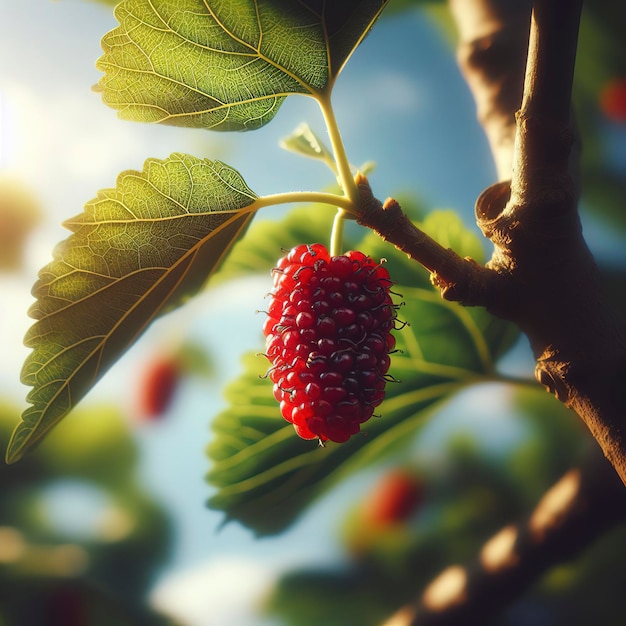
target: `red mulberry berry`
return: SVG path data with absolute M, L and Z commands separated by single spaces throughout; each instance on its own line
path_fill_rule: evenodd
M 610 120 L 614 122 L 626 123 L 626 78 L 615 78 L 605 84 L 600 93 L 600 107 L 605 116 Z
M 359 431 L 362 423 L 369 419 L 384 397 L 384 388 L 390 363 L 388 354 L 396 344 L 392 336 L 396 311 L 389 292 L 391 281 L 386 269 L 361 252 L 351 251 L 345 255 L 332 257 L 322 244 L 298 245 L 279 261 L 273 272 L 273 288 L 268 309 L 268 317 L 263 327 L 266 338 L 266 355 L 271 362 L 270 378 L 274 384 L 274 396 L 279 403 L 283 417 L 294 425 L 297 434 L 303 438 L 344 442 Z
M 362 513 L 362 523 L 381 528 L 405 523 L 416 511 L 422 503 L 424 495 L 424 483 L 417 475 L 404 469 L 397 468 L 382 476 L 378 483 L 374 485 L 364 505 Z
M 138 409 L 141 415 L 149 419 L 156 419 L 164 415 L 170 406 L 181 379 L 181 365 L 176 359 L 170 356 L 157 357 L 148 364 L 143 374 L 139 387 Z

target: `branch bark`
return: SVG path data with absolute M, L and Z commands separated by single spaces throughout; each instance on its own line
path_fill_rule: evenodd
M 499 181 L 509 181 L 511 176 L 513 149 L 516 131 L 515 111 L 519 108 L 523 92 L 525 61 L 527 57 L 532 0 L 449 0 L 449 6 L 456 23 L 458 32 L 457 61 L 476 103 L 477 116 L 488 139 L 496 168 Z
M 574 136 L 570 126 L 570 102 L 581 0 L 564 3 L 553 0 L 537 0 L 533 6 L 524 93 L 517 121 L 510 196 L 507 201 L 501 185 L 487 190 L 477 203 L 477 221 L 483 232 L 494 244 L 495 249 L 489 267 L 514 284 L 516 297 L 502 302 L 493 312 L 516 322 L 529 338 L 536 360 L 536 378 L 581 417 L 622 479 L 626 484 L 626 439 L 623 431 L 626 414 L 626 337 L 624 321 L 614 312 L 600 286 L 600 274 L 584 240 L 577 210 L 577 185 L 571 173 L 570 159 Z
M 626 430 L 626 325 L 602 291 L 599 271 L 584 241 L 578 213 L 578 182 L 576 137 L 570 123 L 571 91 L 582 1 L 449 0 L 461 32 L 457 59 L 476 100 L 478 116 L 490 141 L 499 181 L 482 193 L 476 204 L 477 223 L 495 249 L 485 268 L 440 247 L 408 222 L 391 199 L 382 205 L 374 199 L 365 181 L 361 181 L 364 210 L 361 220 L 431 271 L 433 281 L 444 297 L 468 305 L 482 305 L 496 315 L 516 322 L 528 337 L 536 358 L 536 378 L 582 418 L 613 467 L 598 454 L 592 462 L 565 475 L 544 497 L 529 518 L 517 526 L 507 527 L 486 544 L 479 558 L 468 567 L 455 566 L 446 571 L 427 588 L 417 607 L 405 607 L 388 621 L 385 626 L 482 625 L 503 606 L 515 598 L 552 565 L 574 556 L 601 534 L 626 519 Z
M 374 199 L 365 180 L 358 180 L 364 204 L 359 222 L 370 227 L 429 269 L 444 298 L 468 305 L 480 305 L 501 318 L 515 322 L 528 337 L 536 359 L 535 378 L 581 417 L 622 480 L 626 484 L 626 323 L 614 310 L 602 288 L 599 271 L 583 237 L 578 211 L 575 136 L 570 124 L 571 92 L 582 1 L 537 0 L 533 3 L 530 28 L 521 26 L 528 4 L 517 5 L 510 21 L 503 21 L 494 6 L 513 6 L 505 1 L 496 5 L 494 0 L 453 0 L 457 17 L 468 15 L 470 5 L 492 15 L 474 17 L 474 28 L 485 19 L 487 31 L 472 31 L 466 17 L 461 23 L 461 34 L 475 33 L 475 38 L 461 43 L 459 56 L 478 103 L 478 115 L 486 126 L 501 180 L 483 192 L 476 203 L 477 224 L 494 245 L 493 256 L 484 268 L 441 247 L 409 223 L 393 199 L 382 205 Z M 521 107 L 514 117 L 513 98 L 521 72 L 518 64 L 509 73 L 497 52 L 503 44 L 510 62 L 524 50 L 523 33 L 530 33 Z M 507 47 L 503 42 L 515 26 L 521 34 Z M 499 24 L 505 32 L 498 35 L 490 29 Z M 503 179 L 508 167 L 511 175 L 510 185 Z
M 425 590 L 416 607 L 405 607 L 386 622 L 384 626 L 484 626 L 499 611 L 518 597 L 551 566 L 574 557 L 598 537 L 626 519 L 626 491 L 610 465 L 596 450 L 585 465 L 569 471 L 545 494 L 529 517 L 521 523 L 505 527 L 484 545 L 476 561 L 467 566 L 456 565 L 444 570 Z

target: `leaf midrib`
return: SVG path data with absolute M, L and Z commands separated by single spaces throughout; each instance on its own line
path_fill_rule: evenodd
M 264 55 L 260 50 L 264 31 L 260 19 L 257 0 L 253 0 L 257 17 L 257 23 L 259 31 L 259 40 L 257 48 L 235 35 L 228 29 L 223 24 L 205 0 L 202 1 L 208 12 L 226 35 L 239 44 L 250 49 L 252 53 L 250 56 L 255 56 L 260 59 L 279 70 L 284 74 L 290 77 L 308 91 L 310 95 L 314 96 L 322 91 L 312 87 L 306 83 L 295 74 Z M 155 15 L 171 33 L 185 42 L 199 48 L 227 55 L 232 54 L 229 52 L 217 50 L 191 40 L 185 38 L 171 27 L 155 7 L 152 0 L 148 1 Z M 327 49 L 327 59 L 328 81 L 330 82 L 331 77 L 330 68 L 330 56 L 328 48 L 328 40 L 322 20 L 322 27 L 325 33 L 325 41 Z M 242 101 L 235 104 L 243 104 L 256 101 L 262 98 L 254 98 L 256 99 L 249 101 Z M 132 14 L 137 20 L 142 21 L 141 19 Z M 238 53 L 239 57 L 244 53 Z M 284 95 L 292 95 L 290 92 Z M 279 97 L 279 95 L 275 95 L 272 97 Z M 266 95 L 262 99 L 267 99 Z M 225 106 L 235 106 L 233 104 Z

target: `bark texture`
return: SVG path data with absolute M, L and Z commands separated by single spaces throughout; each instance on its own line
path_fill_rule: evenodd
M 574 557 L 592 541 L 626 519 L 626 490 L 608 462 L 597 451 L 583 466 L 570 470 L 544 495 L 528 518 L 519 523 L 505 527 L 485 544 L 476 560 L 467 566 L 455 565 L 443 571 L 425 590 L 415 607 L 405 607 L 386 622 L 384 626 L 486 626 L 494 615 L 517 598 L 551 566 Z
M 476 202 L 476 222 L 495 248 L 491 260 L 483 267 L 438 245 L 408 221 L 395 201 L 377 202 L 363 176 L 357 180 L 364 200 L 359 222 L 373 229 L 428 269 L 444 298 L 468 305 L 481 305 L 499 317 L 515 322 L 528 337 L 536 360 L 536 379 L 581 417 L 622 480 L 626 484 L 626 325 L 602 290 L 600 274 L 583 237 L 578 211 L 577 140 L 570 122 L 571 94 L 582 0 L 535 0 L 529 17 L 528 4 L 499 0 L 452 0 L 462 37 L 459 52 L 460 63 L 476 98 L 478 114 L 487 131 L 501 179 L 483 192 Z M 521 91 L 521 103 L 518 111 L 513 106 Z
M 528 337 L 536 360 L 535 378 L 583 420 L 599 446 L 585 465 L 571 470 L 544 496 L 528 519 L 505 528 L 484 546 L 477 560 L 468 566 L 454 566 L 443 572 L 425 591 L 415 606 L 406 606 L 386 622 L 385 626 L 486 625 L 496 612 L 516 598 L 551 566 L 575 556 L 601 534 L 626 520 L 626 322 L 612 307 L 601 287 L 600 273 L 585 242 L 578 213 L 578 140 L 570 119 L 572 84 L 582 0 L 449 0 L 459 31 L 458 62 L 476 101 L 477 114 L 489 140 L 499 180 L 481 194 L 476 203 L 477 224 L 494 245 L 493 256 L 484 267 L 439 246 L 407 220 L 393 199 L 381 204 L 373 196 L 365 179 L 358 179 L 363 199 L 361 221 L 426 267 L 445 298 L 467 305 L 482 305 L 499 317 L 515 322 Z

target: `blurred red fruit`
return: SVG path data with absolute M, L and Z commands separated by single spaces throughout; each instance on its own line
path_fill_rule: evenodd
M 163 415 L 169 407 L 175 394 L 180 378 L 180 365 L 177 360 L 171 357 L 159 357 L 149 363 L 142 376 L 139 387 L 139 411 L 141 416 L 154 419 Z
M 364 504 L 362 514 L 364 522 L 376 526 L 388 526 L 404 523 L 414 513 L 422 502 L 423 486 L 419 478 L 406 470 L 396 469 L 385 474 L 373 488 Z
M 600 107 L 605 116 L 612 121 L 619 122 L 626 122 L 626 78 L 609 80 L 600 92 Z

